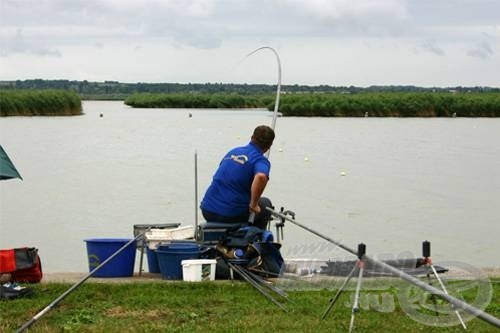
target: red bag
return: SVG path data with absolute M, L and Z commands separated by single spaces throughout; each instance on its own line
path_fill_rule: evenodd
M 40 282 L 43 276 L 40 258 L 38 255 L 38 250 L 35 248 L 19 248 L 15 249 L 10 249 L 0 250 L 0 273 L 7 273 L 11 274 L 11 282 L 26 282 L 33 283 Z

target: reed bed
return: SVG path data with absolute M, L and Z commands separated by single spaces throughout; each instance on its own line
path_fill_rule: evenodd
M 130 96 L 125 100 L 124 104 L 137 108 L 252 108 L 267 107 L 266 103 L 268 104 L 272 103 L 273 99 L 270 95 L 253 95 L 231 94 L 205 94 L 171 93 L 138 93 Z
M 318 94 L 313 93 L 303 94 L 282 94 L 279 111 L 285 116 L 316 117 L 448 117 L 500 117 L 500 93 L 425 93 L 375 93 L 341 94 L 336 93 Z M 274 95 L 210 94 L 162 94 L 140 93 L 132 95 L 125 100 L 125 104 L 139 108 L 266 108 L 270 110 L 274 110 Z
M 63 90 L 0 90 L 0 116 L 59 116 L 82 115 L 82 110 L 81 99 L 75 92 Z

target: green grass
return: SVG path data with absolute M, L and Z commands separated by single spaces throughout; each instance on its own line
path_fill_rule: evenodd
M 344 332 L 348 331 L 351 312 L 351 308 L 345 305 L 353 292 L 344 292 L 333 310 L 325 320 L 321 322 L 320 317 L 334 293 L 330 291 L 295 291 L 288 294 L 293 303 L 287 303 L 288 313 L 282 311 L 245 283 L 237 282 L 233 285 L 228 282 L 204 283 L 193 283 L 156 281 L 152 282 L 113 284 L 106 284 L 87 282 L 77 289 L 45 315 L 30 328 L 29 332 Z M 69 288 L 69 284 L 50 283 L 34 285 L 35 295 L 29 298 L 6 301 L 0 301 L 0 332 L 11 332 L 19 327 Z M 435 328 L 420 324 L 409 318 L 397 304 L 394 311 L 383 313 L 372 309 L 361 309 L 355 320 L 355 332 L 464 332 L 460 326 Z M 470 332 L 493 332 L 496 328 L 476 318 L 467 323 Z M 486 311 L 496 317 L 500 316 L 499 284 L 494 284 L 494 296 Z M 464 296 L 466 300 L 475 297 L 472 290 Z M 392 289 L 386 292 L 396 296 L 398 291 Z
M 82 114 L 82 109 L 80 97 L 75 93 L 70 91 L 58 90 L 0 90 L 0 116 L 63 116 L 78 115 Z

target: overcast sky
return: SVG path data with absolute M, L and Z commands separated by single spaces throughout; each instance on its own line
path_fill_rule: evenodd
M 500 1 L 495 0 L 27 0 L 0 0 L 0 80 L 31 79 L 37 78 L 99 81 L 204 83 L 210 82 L 256 83 L 275 84 L 277 77 L 277 65 L 273 53 L 265 50 L 245 58 L 248 53 L 261 46 L 270 46 L 276 49 L 281 58 L 284 84 L 371 86 L 376 85 L 463 86 L 500 86 Z

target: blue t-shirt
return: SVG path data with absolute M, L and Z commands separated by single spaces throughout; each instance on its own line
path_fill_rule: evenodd
M 235 148 L 228 152 L 222 160 L 213 178 L 212 182 L 208 188 L 201 203 L 201 208 L 212 213 L 228 217 L 239 216 L 249 212 L 249 205 L 251 197 L 251 187 L 255 174 L 260 173 L 264 173 L 268 178 L 270 171 L 270 162 L 260 149 L 251 141 L 248 145 Z

